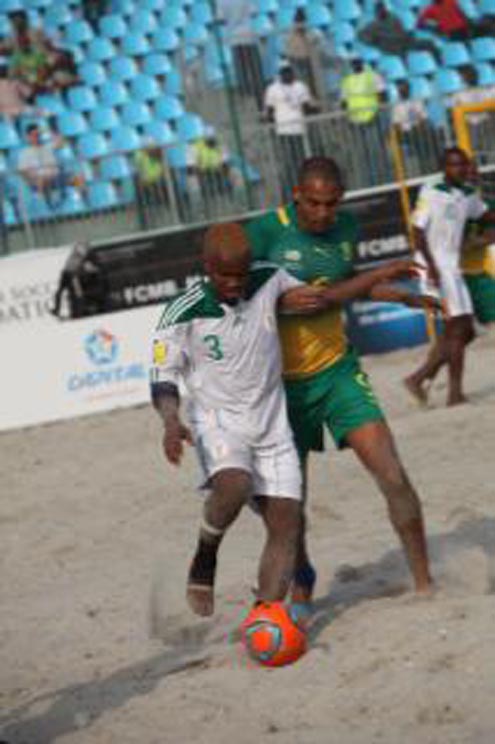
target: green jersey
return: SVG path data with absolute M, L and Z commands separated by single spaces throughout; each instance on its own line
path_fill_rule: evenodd
M 324 235 L 316 235 L 300 230 L 297 225 L 296 206 L 292 204 L 250 222 L 247 226 L 255 260 L 267 260 L 283 268 L 298 279 L 311 284 L 330 284 L 347 279 L 354 274 L 354 260 L 358 234 L 357 222 L 353 216 L 346 212 L 338 212 L 334 225 Z M 284 316 L 280 318 L 280 330 L 284 363 L 284 375 L 291 380 L 309 376 L 336 363 L 345 353 L 348 347 L 342 314 L 340 308 L 330 308 L 326 311 L 312 316 Z

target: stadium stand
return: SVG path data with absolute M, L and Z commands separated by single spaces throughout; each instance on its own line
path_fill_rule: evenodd
M 9 12 L 26 6 L 31 26 L 41 26 L 59 46 L 73 53 L 81 83 L 64 94 L 45 92 L 35 97 L 33 115 L 47 117 L 47 131 L 54 125 L 67 141 L 66 160 L 82 158 L 99 167 L 88 167 L 85 190 L 71 188 L 57 209 L 50 209 L 39 196 L 22 183 L 22 199 L 28 206 L 25 213 L 32 221 L 85 215 L 130 206 L 130 191 L 120 187 L 132 177 L 133 167 L 129 156 L 149 140 L 166 149 L 166 160 L 185 193 L 191 188 L 187 178 L 187 146 L 204 135 L 208 123 L 220 127 L 218 96 L 224 96 L 223 88 L 236 85 L 231 52 L 213 18 L 211 3 L 200 0 L 111 0 L 96 29 L 84 20 L 77 5 L 70 0 L 30 0 L 25 4 L 18 0 L 0 0 L 0 37 L 10 36 Z M 297 8 L 305 7 L 308 27 L 328 36 L 342 62 L 357 55 L 383 76 L 390 104 L 397 100 L 397 83 L 404 79 L 410 82 L 411 97 L 424 99 L 433 124 L 445 130 L 449 127 L 447 97 L 464 87 L 460 70 L 467 65 L 475 65 L 480 85 L 495 85 L 495 38 L 483 37 L 464 42 L 436 40 L 441 64 L 429 52 L 411 52 L 403 57 L 387 55 L 357 40 L 357 30 L 373 16 L 374 0 L 255 0 L 252 27 L 258 37 L 266 84 L 276 74 L 283 55 L 285 33 L 291 28 Z M 257 186 L 269 177 L 262 173 L 265 144 L 256 151 L 249 133 L 240 133 L 248 154 L 241 151 L 231 136 L 229 141 L 240 177 Z M 322 77 L 326 99 L 322 101 L 323 111 L 332 113 L 332 121 L 321 118 L 313 128 L 316 142 L 334 142 L 344 125 L 342 117 L 338 120 L 332 74 L 322 61 Z M 27 119 L 0 121 L 0 146 L 3 162 L 12 165 L 23 142 Z M 9 179 L 9 195 L 3 198 L 3 223 L 10 229 L 22 222 L 22 216 L 15 206 L 15 188 L 21 188 L 21 179 Z M 401 0 L 393 6 L 405 27 L 413 32 L 419 8 L 425 4 L 423 0 Z M 494 11 L 493 0 L 463 1 L 463 8 L 472 19 Z M 259 111 L 239 104 L 241 123 L 259 127 Z M 427 30 L 420 30 L 417 36 L 434 38 Z M 268 141 L 271 135 L 267 128 L 264 135 Z

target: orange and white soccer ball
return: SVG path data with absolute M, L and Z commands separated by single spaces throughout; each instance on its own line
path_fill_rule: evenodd
M 306 635 L 301 628 L 297 626 L 291 617 L 290 610 L 281 602 L 259 602 L 251 610 L 241 626 L 242 637 L 247 651 L 251 658 L 263 665 L 273 667 L 282 666 L 293 663 L 299 659 L 305 652 L 307 648 L 307 640 Z

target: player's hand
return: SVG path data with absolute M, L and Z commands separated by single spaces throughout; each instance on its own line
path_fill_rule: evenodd
M 425 311 L 436 312 L 440 312 L 442 309 L 442 303 L 440 298 L 430 295 L 410 295 L 406 303 L 409 307 L 418 308 L 424 309 Z
M 380 281 L 389 281 L 400 278 L 410 278 L 419 276 L 421 266 L 411 259 L 398 259 L 389 262 L 379 269 L 381 276 Z
M 326 304 L 321 287 L 307 286 L 296 287 L 286 292 L 281 298 L 280 307 L 283 310 L 299 314 L 310 313 L 326 308 Z
M 183 442 L 185 441 L 191 445 L 193 444 L 192 434 L 188 428 L 187 428 L 178 417 L 167 421 L 163 437 L 163 449 L 167 460 L 172 464 L 179 465 L 182 459 L 183 453 Z

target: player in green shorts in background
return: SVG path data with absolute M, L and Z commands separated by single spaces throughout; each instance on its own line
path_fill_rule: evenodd
M 346 336 L 342 314 L 342 303 L 364 295 L 355 278 L 354 259 L 358 230 L 355 218 L 340 208 L 344 190 L 340 169 L 331 158 L 318 157 L 304 161 L 292 203 L 252 221 L 247 226 L 254 258 L 273 262 L 305 282 L 331 286 L 335 291 L 335 305 L 313 317 L 296 315 L 281 317 L 279 325 L 284 361 L 284 374 L 290 418 L 305 475 L 309 450 L 322 450 L 324 425 L 328 427 L 338 448 L 350 446 L 373 477 L 386 499 L 391 522 L 402 543 L 418 592 L 428 592 L 432 586 L 421 506 L 397 453 L 392 435 L 372 389 Z M 316 574 L 308 556 L 304 526 L 301 535 L 292 592 L 293 601 L 302 602 L 311 600 Z M 401 301 L 416 305 L 424 300 L 378 283 L 366 295 L 379 301 Z

